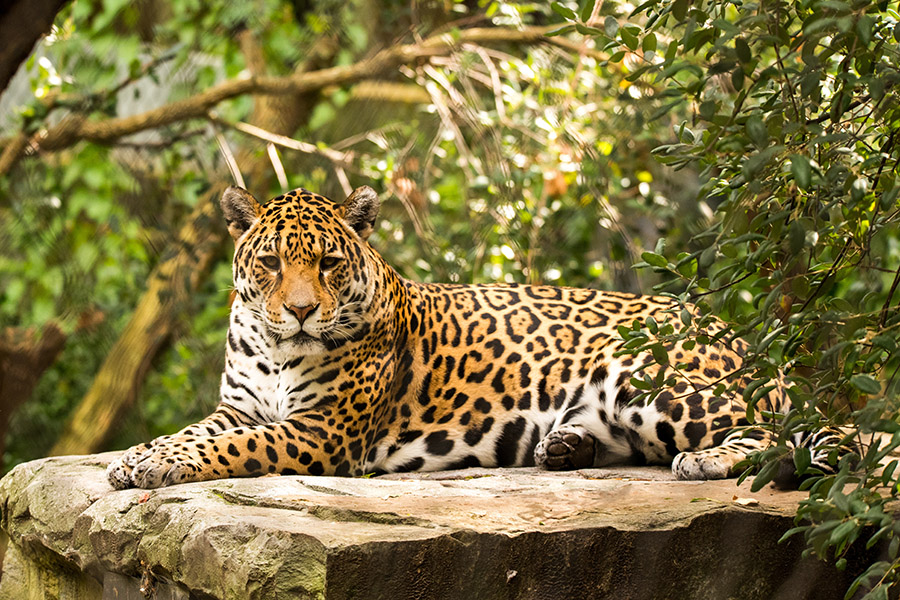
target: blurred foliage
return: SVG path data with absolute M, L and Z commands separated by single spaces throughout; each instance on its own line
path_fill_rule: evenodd
M 422 281 L 522 281 L 640 291 L 660 279 L 630 267 L 663 234 L 686 245 L 690 235 L 709 225 L 710 203 L 695 200 L 700 181 L 690 168 L 675 172 L 652 160 L 652 149 L 675 141 L 671 129 L 689 113 L 678 109 L 651 118 L 661 86 L 631 77 L 639 62 L 612 61 L 591 42 L 574 35 L 569 45 L 466 45 L 453 55 L 417 61 L 379 79 L 352 86 L 325 89 L 296 138 L 322 150 L 313 154 L 278 148 L 289 188 L 303 186 L 341 201 L 346 183 L 372 185 L 384 194 L 382 214 L 372 242 L 403 275 Z M 265 157 L 266 142 L 204 120 L 189 120 L 132 135 L 109 145 L 87 143 L 21 161 L 0 185 L 0 326 L 33 326 L 56 320 L 71 337 L 62 355 L 12 422 L 3 468 L 46 454 L 144 291 L 147 278 L 192 207 L 213 182 L 232 181 L 214 134 L 221 131 L 231 149 Z M 350 65 L 384 47 L 466 27 L 513 27 L 565 22 L 549 5 L 491 1 L 451 3 L 296 1 L 255 0 L 242 4 L 177 0 L 76 0 L 58 16 L 53 32 L 42 42 L 3 99 L 9 109 L 0 116 L 0 141 L 20 131 L 32 133 L 76 115 L 96 120 L 131 115 L 200 93 L 213 85 L 247 74 L 236 32 L 249 28 L 261 46 L 269 75 L 288 75 L 327 38 L 338 48 L 335 65 Z M 172 431 L 208 413 L 216 403 L 227 324 L 231 248 L 225 248 L 202 287 L 178 315 L 172 343 L 154 361 L 132 415 L 116 431 L 109 448 L 120 448 Z M 243 96 L 216 105 L 216 115 L 228 123 L 248 120 L 254 98 Z M 284 191 L 273 175 L 268 190 L 248 182 L 255 195 L 271 197 Z M 87 311 L 104 315 L 102 324 L 82 331 L 78 321 Z M 350 166 L 331 162 L 325 152 L 346 153 Z M 397 89 L 394 95 L 367 94 L 366 89 Z
M 778 370 L 789 374 L 791 407 L 786 415 L 763 415 L 778 434 L 780 444 L 752 459 L 759 471 L 753 486 L 758 490 L 775 476 L 789 436 L 830 425 L 846 427 L 845 443 L 861 441 L 865 448 L 857 466 L 834 450 L 830 455 L 839 472 L 827 477 L 810 465 L 810 452 L 801 449 L 792 456 L 810 496 L 799 509 L 796 528 L 785 535 L 805 534 L 811 553 L 846 567 L 846 556 L 852 545 L 886 542 L 885 560 L 872 565 L 847 593 L 885 599 L 900 577 L 900 522 L 885 508 L 898 494 L 897 460 L 900 345 L 897 287 L 900 277 L 900 180 L 897 175 L 900 65 L 900 16 L 892 3 L 855 0 L 771 1 L 740 3 L 649 0 L 626 15 L 613 15 L 598 23 L 564 3 L 553 6 L 571 22 L 564 30 L 581 32 L 611 54 L 611 63 L 638 54 L 641 65 L 630 77 L 659 87 L 660 110 L 687 109 L 690 115 L 675 127 L 676 141 L 653 149 L 658 160 L 675 168 L 697 167 L 703 184 L 698 196 L 717 209 L 712 225 L 694 236 L 688 248 L 671 240 L 644 254 L 640 266 L 669 277 L 658 287 L 684 303 L 697 302 L 698 312 L 683 310 L 679 316 L 688 327 L 677 335 L 670 324 L 637 323 L 621 332 L 633 347 L 650 349 L 668 372 L 653 380 L 641 376 L 632 381 L 650 398 L 669 385 L 683 365 L 670 363 L 663 343 L 688 338 L 707 344 L 712 313 L 726 317 L 730 327 L 719 336 L 741 335 L 752 344 L 744 369 L 757 380 L 742 393 L 752 420 L 756 403 Z M 717 393 L 728 393 L 724 382 Z

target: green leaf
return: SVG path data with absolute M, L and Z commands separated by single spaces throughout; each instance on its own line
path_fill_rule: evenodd
M 641 379 L 634 377 L 630 377 L 630 384 L 635 388 L 641 390 L 648 390 L 652 389 L 652 384 L 645 381 Z
M 780 465 L 778 461 L 772 460 L 765 465 L 755 477 L 750 488 L 752 492 L 757 492 L 763 488 L 767 484 L 772 481 L 779 471 Z
M 639 46 L 639 41 L 636 35 L 635 35 L 628 29 L 624 27 L 619 29 L 619 34 L 623 42 L 632 51 L 636 50 Z
M 762 169 L 768 164 L 775 155 L 785 149 L 781 146 L 771 146 L 752 156 L 743 163 L 742 170 L 744 177 L 748 180 L 752 180 L 757 177 Z
M 676 40 L 672 40 L 668 45 L 666 49 L 665 56 L 665 60 L 666 64 L 670 64 L 674 59 L 677 53 L 679 45 Z
M 708 121 L 712 121 L 715 115 L 718 108 L 717 102 L 713 100 L 708 100 L 701 103 L 699 107 L 699 112 L 701 117 Z
M 795 255 L 801 251 L 804 247 L 806 242 L 806 230 L 802 223 L 798 220 L 792 221 L 788 229 L 788 245 L 791 253 Z
M 584 4 L 581 8 L 580 15 L 580 20 L 583 22 L 588 22 L 593 12 L 595 6 L 596 0 L 584 0 Z
M 811 464 L 811 453 L 809 449 L 803 446 L 799 446 L 793 449 L 793 460 L 798 474 L 803 475 L 810 466 Z
M 858 203 L 862 201 L 868 191 L 868 179 L 861 177 L 854 180 L 851 185 L 850 191 L 851 199 L 854 203 Z
M 750 47 L 743 38 L 735 38 L 735 50 L 739 61 L 743 64 L 749 64 L 752 60 L 752 53 Z
M 772 384 L 767 385 L 757 388 L 754 392 L 749 403 L 749 404 L 754 405 L 758 403 L 760 399 L 765 396 L 778 387 L 777 384 L 772 383 Z
M 803 76 L 800 81 L 800 90 L 802 95 L 807 96 L 812 96 L 820 92 L 821 72 L 813 71 Z
M 833 96 L 829 109 L 829 117 L 832 123 L 838 123 L 849 106 L 850 102 L 850 98 L 841 91 Z
M 871 376 L 866 374 L 857 374 L 850 378 L 850 384 L 860 392 L 871 395 L 879 394 L 881 391 L 881 384 Z
M 697 273 L 697 260 L 693 258 L 679 263 L 677 267 L 678 272 L 686 278 L 693 278 Z
M 553 11 L 560 15 L 568 20 L 575 21 L 577 17 L 576 13 L 571 9 L 567 7 L 559 2 L 552 2 L 551 7 Z
M 644 52 L 655 52 L 657 48 L 657 40 L 656 36 L 652 31 L 643 38 L 642 42 L 641 47 Z
M 880 77 L 869 78 L 868 86 L 869 94 L 875 102 L 879 102 L 883 98 L 885 89 L 885 80 Z
M 752 115 L 746 121 L 745 126 L 747 134 L 757 147 L 764 148 L 768 143 L 768 139 L 769 139 L 767 127 L 758 115 Z
M 870 15 L 862 15 L 856 23 L 856 30 L 860 40 L 866 47 L 871 43 L 873 35 L 873 28 L 876 20 Z
M 607 16 L 604 21 L 604 30 L 607 36 L 611 38 L 615 38 L 618 32 L 619 26 L 618 22 L 616 18 L 612 16 Z
M 669 363 L 668 354 L 664 348 L 661 344 L 654 344 L 651 348 L 651 352 L 655 361 L 660 365 L 665 365 Z
M 667 266 L 667 260 L 662 256 L 653 252 L 644 251 L 641 256 L 644 261 L 653 266 L 663 268 Z
M 739 65 L 732 71 L 731 78 L 732 86 L 737 90 L 742 90 L 744 86 L 745 76 L 743 68 Z
M 603 32 L 597 28 L 586 26 L 578 22 L 575 26 L 576 30 L 580 33 L 587 36 L 592 36 L 600 38 L 606 38 Z
M 859 526 L 854 519 L 850 519 L 843 522 L 832 530 L 829 539 L 829 543 L 834 544 L 838 544 L 842 542 L 852 534 Z
M 751 400 L 754 396 L 754 392 L 765 384 L 770 380 L 762 378 L 752 380 L 744 389 L 743 392 L 743 400 L 748 406 L 748 414 L 750 410 Z M 748 415 L 748 419 L 752 421 Z
M 892 335 L 881 334 L 874 337 L 871 341 L 873 345 L 882 349 L 888 352 L 893 352 L 897 349 L 896 340 Z
M 898 464 L 898 460 L 894 459 L 884 469 L 881 476 L 882 480 L 882 484 L 886 486 L 890 483 L 894 472 Z
M 800 189 L 805 190 L 809 189 L 812 171 L 810 162 L 808 158 L 802 155 L 795 154 L 790 156 L 791 164 L 791 172 L 795 182 Z
M 810 529 L 810 525 L 804 525 L 796 527 L 790 529 L 782 535 L 778 542 L 780 544 L 798 533 L 803 533 Z
M 576 30 L 576 25 L 571 24 L 567 24 L 567 25 L 550 31 L 545 34 L 546 36 L 550 37 L 568 34 Z

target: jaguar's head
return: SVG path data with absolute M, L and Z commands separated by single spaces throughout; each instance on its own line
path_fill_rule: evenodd
M 234 284 L 241 303 L 253 313 L 278 343 L 291 343 L 310 352 L 351 337 L 364 325 L 360 318 L 371 299 L 372 277 L 367 239 L 373 229 L 379 206 L 378 196 L 372 188 L 365 185 L 352 192 L 340 206 L 326 198 L 302 189 L 293 190 L 262 205 L 245 189 L 230 186 L 222 195 L 221 204 L 229 231 L 236 245 L 233 267 Z

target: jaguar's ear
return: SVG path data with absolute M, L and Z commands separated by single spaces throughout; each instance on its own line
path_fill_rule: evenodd
M 361 186 L 351 193 L 340 207 L 343 218 L 365 241 L 373 231 L 380 204 L 378 196 L 374 189 L 368 186 Z
M 236 241 L 246 232 L 262 213 L 262 207 L 250 193 L 241 187 L 229 186 L 223 194 L 220 203 L 230 235 Z

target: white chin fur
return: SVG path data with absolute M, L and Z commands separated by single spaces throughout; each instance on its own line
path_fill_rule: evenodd
M 296 352 L 308 354 L 318 352 L 323 350 L 324 346 L 321 340 L 303 332 L 298 332 L 290 337 L 282 337 L 279 341 L 279 345 L 283 346 L 288 345 Z

